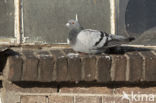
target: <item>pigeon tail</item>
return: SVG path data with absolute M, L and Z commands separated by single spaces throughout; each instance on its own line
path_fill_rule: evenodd
M 118 35 L 111 35 L 112 40 L 121 41 L 122 43 L 122 41 L 126 42 L 130 42 L 136 39 L 133 37 L 126 37 Z

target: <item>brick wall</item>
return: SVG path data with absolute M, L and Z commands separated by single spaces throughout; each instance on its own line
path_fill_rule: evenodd
M 5 103 L 90 103 L 88 102 L 93 103 L 156 103 L 152 101 L 154 100 L 155 102 L 156 98 L 156 87 L 151 85 L 152 86 L 148 85 L 147 87 L 147 84 L 143 86 L 143 84 L 135 85 L 121 85 L 123 84 L 118 85 L 114 84 L 115 85 L 98 85 L 92 84 L 88 85 L 87 83 L 83 84 L 71 84 L 70 86 L 68 85 L 60 85 L 59 90 L 58 92 L 58 88 L 54 86 L 53 87 L 49 86 L 43 86 L 43 84 L 38 85 L 38 87 L 34 86 L 30 87 L 21 87 L 21 84 L 19 87 L 19 84 L 15 84 L 5 83 L 5 86 L 6 92 L 5 96 L 7 96 Z M 123 99 L 122 101 L 123 93 L 123 92 L 127 94 L 131 100 Z M 143 99 L 139 99 L 142 97 L 137 96 L 137 95 L 147 95 L 147 97 L 143 97 Z M 154 99 L 149 99 L 151 98 L 150 95 L 154 96 Z M 132 97 L 132 95 L 136 95 L 136 96 L 136 97 Z
M 67 88 L 66 89 L 64 94 L 64 92 L 58 93 L 54 93 L 50 95 L 46 96 L 22 96 L 21 99 L 22 103 L 33 103 L 38 102 L 36 103 L 43 101 L 43 103 L 131 103 L 127 100 L 122 100 L 122 91 L 126 92 L 127 94 L 131 95 L 131 91 L 135 92 L 133 93 L 138 93 L 138 92 L 146 94 L 151 94 L 151 92 L 156 92 L 155 89 L 156 88 L 149 88 L 145 89 L 137 88 L 122 88 L 112 89 L 105 87 L 97 87 L 85 88 L 81 88 L 77 87 L 79 88 L 72 88 L 72 90 Z M 130 102 L 133 103 L 154 103 L 147 100 L 147 102 L 142 101 L 140 102 L 137 97 L 137 101 L 135 102 Z
M 87 102 L 94 103 L 154 103 L 152 100 L 156 101 L 155 94 L 156 94 L 155 81 L 156 75 L 155 77 L 156 69 L 155 71 L 156 63 L 156 51 L 154 50 L 139 48 L 125 47 L 126 49 L 122 48 L 118 51 L 112 52 L 113 49 L 109 50 L 110 54 L 92 55 L 81 55 L 69 56 L 69 53 L 76 53 L 69 48 L 64 49 L 62 48 L 58 49 L 49 47 L 45 48 L 34 46 L 30 46 L 26 47 L 16 47 L 10 48 L 13 50 L 8 50 L 4 53 L 7 57 L 6 64 L 3 70 L 3 77 L 2 84 L 3 82 L 2 95 L 2 100 L 6 103 L 89 103 Z M 126 93 L 131 100 L 124 99 L 122 100 L 124 93 Z M 155 98 L 148 97 L 152 95 Z M 146 97 L 141 98 L 140 95 Z
M 64 82 L 68 81 L 72 82 L 89 81 L 93 81 L 101 83 L 104 83 L 112 81 L 126 81 L 130 82 L 149 81 L 155 81 L 156 79 L 155 73 L 156 73 L 155 67 L 156 67 L 156 55 L 155 51 L 138 51 L 128 52 L 124 54 L 116 54 L 90 55 L 86 55 L 72 56 L 68 56 L 68 53 L 75 53 L 70 49 L 60 49 L 38 50 L 30 50 L 24 49 L 21 51 L 14 51 L 17 52 L 17 53 L 8 57 L 6 67 L 4 71 L 5 78 L 13 82 L 24 81 L 48 82 Z

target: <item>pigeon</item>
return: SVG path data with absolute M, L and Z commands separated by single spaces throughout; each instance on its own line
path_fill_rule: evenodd
M 81 53 L 93 54 L 104 53 L 107 48 L 112 47 L 126 43 L 131 41 L 135 39 L 134 37 L 126 37 L 117 35 L 109 34 L 105 32 L 97 30 L 89 29 L 84 29 L 80 24 L 78 21 L 78 18 L 76 14 L 76 20 L 70 19 L 66 24 L 66 26 L 69 30 L 69 34 L 67 40 L 67 41 L 74 51 Z

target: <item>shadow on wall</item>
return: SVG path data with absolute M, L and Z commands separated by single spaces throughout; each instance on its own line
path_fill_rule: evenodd
M 116 47 L 111 47 L 107 49 L 106 49 L 105 53 L 108 54 L 115 54 L 122 55 L 128 52 L 132 52 L 145 51 L 150 51 L 153 49 L 145 48 L 132 47 L 128 46 L 114 46 Z
M 4 68 L 6 64 L 8 56 L 13 56 L 18 55 L 20 54 L 6 47 L 5 49 L 5 46 L 3 50 L 3 48 L 0 48 L 0 75 L 1 75 Z

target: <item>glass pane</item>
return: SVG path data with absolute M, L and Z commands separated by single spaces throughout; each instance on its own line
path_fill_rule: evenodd
M 77 12 L 80 23 L 86 28 L 89 28 L 102 30 L 108 32 L 110 32 L 110 23 L 109 19 L 110 17 L 110 13 L 109 0 L 24 0 L 24 33 L 26 37 L 30 37 L 25 41 L 28 42 L 34 42 L 53 43 L 65 43 L 68 34 L 68 30 L 65 26 L 65 24 L 68 20 L 74 18 L 75 20 L 75 15 Z
M 119 0 L 119 6 L 118 23 L 117 21 L 118 25 L 117 32 L 121 35 L 132 36 L 136 37 L 136 39 L 133 43 L 133 44 L 150 45 L 156 45 L 156 0 Z
M 0 37 L 14 37 L 14 1 L 12 0 L 0 0 Z

